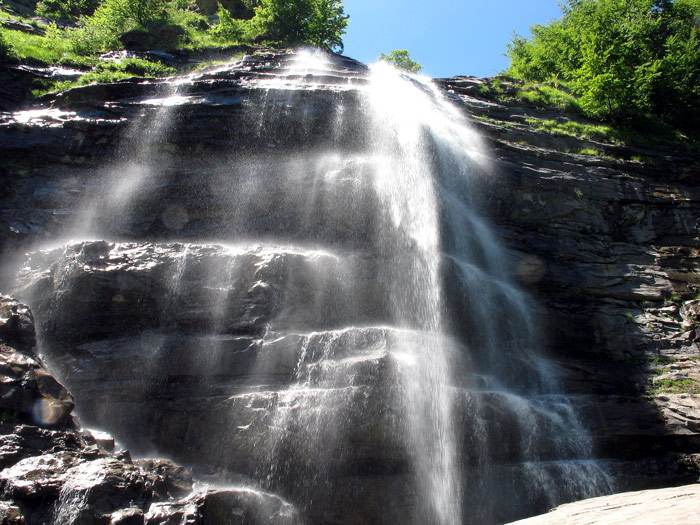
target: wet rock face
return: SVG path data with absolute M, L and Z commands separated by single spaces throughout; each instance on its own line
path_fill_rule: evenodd
M 280 207 L 279 223 L 291 233 L 304 231 L 307 185 L 329 186 L 322 178 L 323 165 L 309 171 L 303 162 L 315 148 L 328 152 L 329 141 L 355 151 L 365 139 L 357 131 L 364 115 L 357 89 L 366 84 L 365 66 L 340 56 L 326 75 L 311 77 L 293 55 L 280 52 L 248 56 L 234 66 L 205 69 L 186 83 L 129 81 L 70 90 L 51 102 L 52 109 L 34 110 L 0 116 L 4 165 L 0 178 L 13 191 L 4 196 L 0 220 L 0 249 L 6 256 L 39 239 L 51 239 L 69 230 L 76 221 L 84 223 L 89 218 L 76 216 L 74 212 L 93 199 L 104 213 L 94 216 L 95 228 L 112 238 L 149 239 L 237 238 L 244 235 L 273 237 L 276 233 L 262 217 L 266 209 L 246 209 L 247 222 L 241 222 L 242 202 L 252 202 L 266 180 L 277 179 L 281 156 L 285 172 L 298 174 L 287 184 L 267 189 L 270 201 L 294 197 L 299 200 L 298 213 Z M 361 238 L 372 233 L 366 210 L 343 210 L 342 201 L 319 191 L 318 213 L 326 217 L 327 231 L 316 232 L 314 242 Z M 116 172 L 128 174 L 141 173 L 145 188 L 134 196 L 133 207 L 116 223 L 100 222 L 100 215 L 107 215 L 110 204 L 103 196 L 121 191 L 106 172 L 105 158 L 116 161 Z M 333 226 L 352 214 L 356 228 L 341 233 Z M 358 189 L 348 177 L 342 195 L 368 191 L 361 184 Z M 339 176 L 346 174 L 350 168 L 338 165 Z M 147 137 L 158 136 L 157 148 Z M 335 129 L 338 136 L 329 136 L 330 129 Z M 41 158 L 32 153 L 41 150 Z
M 113 440 L 79 429 L 71 413 L 73 398 L 49 373 L 34 352 L 34 346 L 25 344 L 21 351 L 8 345 L 12 341 L 33 341 L 33 317 L 28 307 L 2 295 L 2 307 L 16 316 L 13 328 L 0 330 L 0 417 L 0 489 L 4 493 L 0 506 L 0 519 L 7 524 L 83 523 L 158 524 L 181 523 L 268 523 L 291 524 L 298 522 L 296 510 L 276 496 L 256 491 L 235 489 L 224 490 L 205 489 L 193 493 L 193 479 L 188 471 L 167 460 L 142 459 L 133 461 L 126 450 L 113 455 L 107 450 L 114 447 Z M 3 317 L 4 324 L 11 320 Z
M 27 351 L 33 349 L 36 343 L 34 328 L 34 319 L 28 307 L 17 302 L 9 297 L 0 295 L 0 339 L 18 349 Z
M 74 406 L 73 399 L 66 389 L 49 374 L 34 353 L 35 347 L 34 323 L 32 314 L 27 306 L 19 303 L 6 296 L 0 296 L 1 315 L 0 320 L 0 407 L 6 418 L 11 420 L 16 418 L 51 427 L 60 426 L 66 423 Z
M 347 294 L 324 283 L 324 274 L 339 284 L 345 270 L 327 253 L 279 247 L 119 243 L 91 242 L 33 255 L 22 276 L 21 293 L 34 297 L 39 318 L 47 319 L 44 343 L 61 375 L 76 379 L 70 382 L 83 418 L 94 426 L 109 429 L 139 454 L 155 449 L 182 462 L 219 472 L 222 479 L 244 475 L 268 481 L 272 489 L 300 500 L 313 493 L 328 502 L 314 509 L 313 521 L 341 506 L 346 509 L 337 516 L 357 515 L 366 521 L 389 512 L 408 519 L 410 508 L 382 509 L 383 502 L 394 502 L 398 494 L 411 499 L 408 460 L 402 450 L 394 412 L 385 406 L 387 397 L 397 394 L 385 379 L 397 365 L 388 351 L 409 336 L 396 329 L 376 327 L 334 327 L 342 320 L 365 324 L 369 312 L 354 310 L 355 305 L 336 302 Z M 353 501 L 365 501 L 372 492 L 378 504 L 352 510 Z M 322 462 L 324 470 L 303 484 L 300 472 L 315 471 Z M 186 512 L 187 504 L 177 504 L 152 512 Z M 200 500 L 207 509 L 220 507 L 211 497 Z M 302 380 L 318 388 L 306 390 L 293 387 Z M 71 275 L 71 287 L 63 289 L 64 275 Z
M 540 131 L 538 122 L 565 124 L 576 117 L 499 100 L 484 94 L 494 86 L 492 80 L 457 77 L 440 81 L 479 119 L 474 122 L 490 139 L 497 177 L 490 197 L 493 218 L 511 250 L 514 272 L 542 307 L 550 352 L 557 357 L 567 389 L 581 399 L 581 412 L 602 456 L 631 459 L 646 467 L 631 469 L 620 476 L 622 486 L 638 489 L 667 484 L 670 479 L 651 464 L 666 461 L 663 456 L 672 450 L 684 457 L 700 448 L 697 417 L 700 330 L 694 308 L 700 284 L 697 274 L 700 206 L 698 158 L 678 152 L 658 151 L 607 144 L 597 140 Z M 680 465 L 667 467 L 681 481 L 693 481 L 697 476 Z M 638 476 L 644 468 L 652 473 L 646 483 Z M 596 151 L 597 155 L 574 153 Z M 506 91 L 510 81 L 503 79 Z
M 25 306 L 0 298 L 1 367 L 4 408 L 17 419 L 0 425 L 0 478 L 13 498 L 0 512 L 36 523 L 53 518 L 60 498 L 72 498 L 77 519 L 109 520 L 113 523 L 292 523 L 298 512 L 273 493 L 298 502 L 310 495 L 324 504 L 300 510 L 311 522 L 411 522 L 419 505 L 395 412 L 383 400 L 406 394 L 386 379 L 403 365 L 395 350 L 409 339 L 431 349 L 437 342 L 388 327 L 394 320 L 384 268 L 397 269 L 387 250 L 378 260 L 367 257 L 367 246 L 377 241 L 377 212 L 387 205 L 374 197 L 368 168 L 359 154 L 368 138 L 356 131 L 365 111 L 358 94 L 366 84 L 364 65 L 336 56 L 327 75 L 311 75 L 282 52 L 247 57 L 235 66 L 205 71 L 186 83 L 128 81 L 73 90 L 59 96 L 50 111 L 1 117 L 4 191 L 0 196 L 0 249 L 5 257 L 32 250 L 15 281 L 17 264 L 9 272 L 18 294 L 32 305 L 46 354 L 75 399 L 52 378 L 34 354 L 33 316 Z M 526 119 L 552 117 L 536 110 L 483 99 L 474 79 L 451 79 L 441 83 L 462 101 L 489 139 L 491 169 L 481 192 L 509 251 L 511 271 L 536 299 L 549 353 L 546 363 L 504 347 L 494 364 L 478 354 L 465 364 L 461 346 L 454 361 L 467 371 L 459 379 L 478 388 L 458 395 L 455 428 L 464 470 L 490 463 L 489 477 L 470 484 L 464 515 L 483 497 L 495 502 L 491 522 L 513 519 L 512 508 L 543 510 L 548 498 L 514 492 L 534 478 L 542 483 L 540 495 L 572 483 L 569 459 L 578 458 L 575 432 L 561 433 L 560 424 L 574 411 L 592 437 L 590 456 L 606 459 L 619 491 L 694 481 L 692 453 L 699 448 L 698 377 L 698 223 L 700 200 L 689 158 L 651 163 L 562 152 L 592 146 L 586 141 L 540 133 Z M 73 401 L 85 423 L 110 429 L 140 455 L 156 450 L 229 480 L 232 474 L 258 480 L 271 493 L 243 490 L 205 491 L 189 495 L 192 477 L 171 463 L 135 461 L 107 452 L 97 441 L 71 428 Z M 449 307 L 457 311 L 449 333 L 477 347 L 487 343 L 482 297 L 463 292 L 472 284 L 454 259 L 446 259 L 443 268 Z M 548 394 L 517 402 L 502 388 L 519 382 L 521 391 L 536 391 L 539 365 L 555 368 L 568 403 Z M 59 418 L 42 427 L 33 419 L 36 400 L 58 407 Z M 105 241 L 63 242 L 76 225 L 88 224 Z M 529 319 L 503 316 L 501 330 L 517 335 Z M 519 291 L 505 285 L 493 297 L 495 311 Z M 481 372 L 496 368 L 504 373 L 496 386 Z M 601 474 L 584 460 L 582 468 L 591 481 Z M 472 437 L 477 422 L 488 444 Z M 120 195 L 129 195 L 130 203 L 111 204 Z M 452 251 L 460 236 L 441 248 Z

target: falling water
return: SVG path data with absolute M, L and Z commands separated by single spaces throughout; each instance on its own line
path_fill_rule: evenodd
M 129 128 L 98 193 L 89 193 L 68 236 L 75 238 L 103 238 L 118 244 L 76 244 L 49 254 L 77 274 L 76 261 L 94 269 L 110 258 L 147 270 L 160 309 L 158 327 L 108 343 L 110 357 L 137 355 L 149 363 L 138 371 L 111 365 L 112 380 L 134 380 L 131 395 L 140 405 L 94 396 L 89 382 L 68 383 L 91 422 L 108 428 L 136 451 L 163 451 L 184 462 L 214 470 L 220 484 L 236 477 L 291 500 L 311 522 L 346 519 L 341 513 L 377 499 L 360 514 L 365 521 L 449 524 L 505 521 L 561 502 L 610 490 L 610 479 L 592 458 L 592 445 L 578 419 L 574 400 L 560 393 L 553 366 L 541 355 L 541 339 L 528 297 L 515 285 L 509 260 L 481 209 L 483 180 L 490 173 L 487 151 L 458 106 L 426 79 L 400 73 L 384 64 L 366 67 L 318 52 L 293 53 L 283 67 L 260 66 L 258 76 L 238 78 L 240 71 L 258 66 L 245 61 L 167 84 L 164 93 L 139 103 L 153 109 L 144 121 Z M 236 108 L 245 89 L 251 93 L 244 119 L 254 143 L 241 143 L 241 124 L 220 132 L 226 149 L 191 160 L 165 150 L 182 113 L 197 102 Z M 211 397 L 211 408 L 197 408 L 198 425 L 186 424 L 189 410 L 169 401 L 180 392 L 167 384 L 168 375 L 198 377 L 197 404 Z M 232 92 L 199 93 L 211 82 L 226 82 L 236 77 Z M 108 351 L 97 343 L 80 348 L 97 358 Z M 121 243 L 155 234 L 155 245 Z M 141 214 L 158 218 L 160 226 L 140 225 Z
M 368 95 L 371 115 L 370 134 L 374 147 L 371 156 L 374 172 L 374 184 L 385 214 L 378 248 L 390 271 L 386 277 L 388 284 L 393 317 L 401 328 L 421 331 L 408 337 L 401 333 L 395 340 L 396 352 L 407 358 L 397 369 L 399 382 L 403 391 L 401 396 L 406 419 L 408 445 L 422 491 L 426 496 L 426 515 L 439 523 L 460 523 L 459 497 L 460 487 L 456 442 L 452 422 L 454 418 L 449 357 L 452 347 L 443 336 L 443 301 L 441 289 L 441 247 L 438 190 L 431 160 L 432 152 L 424 134 L 430 134 L 431 118 L 435 114 L 434 103 L 423 85 L 413 85 L 392 68 L 381 63 L 373 67 Z

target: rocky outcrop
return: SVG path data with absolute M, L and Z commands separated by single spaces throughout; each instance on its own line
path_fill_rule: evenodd
M 80 523 L 159 524 L 189 522 L 222 523 L 296 523 L 296 514 L 293 508 L 277 497 L 250 489 L 193 489 L 193 479 L 188 471 L 166 460 L 132 459 L 127 451 L 114 452 L 114 441 L 104 434 L 81 429 L 72 415 L 73 398 L 49 372 L 35 353 L 33 317 L 28 308 L 3 295 L 0 299 L 0 485 L 4 498 L 0 505 L 0 519 L 7 524 Z
M 700 451 L 698 428 L 698 374 L 700 370 L 700 330 L 695 312 L 700 283 L 697 271 L 700 260 L 700 173 L 697 155 L 676 151 L 624 146 L 574 135 L 566 123 L 593 124 L 569 114 L 525 106 L 508 95 L 508 89 L 516 90 L 509 79 L 481 79 L 457 77 L 439 82 L 461 100 L 473 117 L 474 124 L 490 138 L 496 177 L 490 197 L 494 220 L 511 252 L 513 267 L 521 282 L 545 309 L 543 315 L 550 351 L 560 365 L 568 391 L 577 394 L 601 455 L 631 459 L 667 463 L 663 457 L 675 452 L 680 460 L 680 479 L 693 480 L 693 474 L 681 475 L 685 467 L 694 465 L 689 454 Z M 646 484 L 626 478 L 629 488 L 645 488 Z M 562 129 L 561 133 L 540 131 L 546 126 Z M 670 482 L 667 476 L 661 475 L 661 485 Z
M 681 525 L 690 525 L 697 522 L 697 509 L 700 502 L 700 485 L 689 485 L 672 488 L 623 493 L 585 500 L 579 502 L 563 505 L 552 510 L 546 515 L 538 516 L 512 523 L 520 525 L 558 525 L 563 523 L 575 525 L 591 525 L 603 523 L 627 524 L 646 523 L 671 523 Z

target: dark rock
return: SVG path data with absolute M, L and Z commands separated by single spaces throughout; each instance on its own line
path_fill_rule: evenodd
M 242 0 L 221 0 L 221 5 L 228 10 L 233 18 L 244 19 L 252 18 L 254 13 L 249 4 Z M 205 15 L 210 15 L 217 12 L 219 2 L 216 0 L 197 0 L 197 5 L 202 13 Z
M 41 36 L 45 35 L 45 29 L 13 19 L 9 19 L 3 18 L 2 23 L 3 27 L 9 29 L 37 35 Z
M 0 341 L 13 346 L 23 351 L 29 351 L 36 345 L 34 326 L 34 320 L 31 312 L 27 306 L 19 303 L 9 297 L 0 295 Z
M 38 16 L 32 16 L 31 20 L 39 26 L 46 27 L 50 25 L 55 24 L 57 28 L 62 30 L 69 29 L 73 29 L 78 27 L 78 23 L 74 20 L 67 19 L 63 18 L 49 18 Z
M 126 50 L 143 51 L 161 47 L 170 48 L 175 47 L 178 42 L 184 35 L 184 30 L 181 26 L 175 25 L 162 25 L 155 27 L 150 31 L 146 31 L 135 29 L 124 33 L 119 36 L 120 41 Z
M 20 354 L 8 346 L 0 344 L 0 380 L 2 385 L 0 392 L 2 400 L 0 404 L 2 410 L 28 420 L 34 420 L 37 424 L 50 427 L 63 425 L 67 420 L 74 406 L 72 397 L 43 367 L 38 361 L 30 357 Z
M 12 525 L 23 525 L 26 523 L 19 507 L 13 505 L 5 501 L 0 501 L 0 520 L 3 524 Z
M 214 523 L 226 525 L 260 524 L 291 525 L 299 523 L 299 517 L 294 508 L 276 496 L 259 491 L 242 489 L 222 489 L 197 492 L 184 501 L 152 504 L 144 517 L 146 525 L 166 525 L 184 523 Z
M 32 421 L 40 425 L 49 427 L 62 426 L 67 422 L 74 406 L 73 399 L 66 389 L 52 377 L 33 353 L 35 344 L 34 323 L 32 315 L 28 308 L 5 296 L 0 296 L 0 342 L 0 362 L 0 409 L 9 417 Z M 14 349 L 10 344 L 16 345 L 21 351 Z
M 0 520 L 6 524 L 97 523 L 143 524 L 147 514 L 151 523 L 168 523 L 184 512 L 211 523 L 296 523 L 294 508 L 273 496 L 249 490 L 204 492 L 180 501 L 193 491 L 193 478 L 187 470 L 163 459 L 143 459 L 133 462 L 125 450 L 111 456 L 114 440 L 103 433 L 78 431 L 70 413 L 73 406 L 72 397 L 46 370 L 32 352 L 34 348 L 33 318 L 29 308 L 1 295 L 4 328 L 0 331 L 0 414 L 0 489 L 4 493 L 0 506 Z M 159 508 L 157 502 L 169 502 L 163 507 L 180 509 L 176 512 L 149 512 L 149 507 Z M 23 342 L 23 351 L 19 352 L 7 344 L 12 341 Z M 63 427 L 59 429 L 41 428 L 46 426 Z M 21 419 L 35 424 L 23 424 Z
M 78 432 L 70 430 L 58 430 L 42 428 L 34 425 L 6 423 L 2 426 L 0 440 L 0 468 L 10 467 L 22 460 L 31 457 L 38 456 L 47 451 L 62 450 L 77 453 L 86 448 L 86 443 Z M 90 454 L 96 454 L 100 451 L 91 451 Z

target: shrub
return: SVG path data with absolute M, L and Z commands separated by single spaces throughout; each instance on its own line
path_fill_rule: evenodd
M 59 18 L 66 18 L 70 19 L 77 18 L 82 15 L 92 14 L 99 3 L 97 0 L 41 0 L 36 6 L 36 14 L 40 16 Z
M 396 68 L 411 72 L 418 73 L 422 68 L 421 64 L 411 59 L 407 50 L 393 50 L 387 55 L 381 52 L 379 59 L 381 61 L 385 61 L 395 66 Z
M 155 62 L 147 60 L 134 58 L 122 60 L 119 64 L 117 69 L 130 74 L 138 76 L 160 77 L 174 74 L 177 73 L 175 69 L 160 62 Z
M 11 55 L 11 49 L 6 39 L 5 40 L 4 32 L 0 31 L 0 59 L 5 59 Z
M 248 30 L 249 22 L 245 20 L 235 19 L 231 16 L 230 12 L 219 3 L 218 4 L 218 10 L 217 14 L 219 19 L 219 25 L 212 31 L 217 37 L 228 40 L 235 40 L 237 41 L 243 39 Z
M 105 9 L 108 15 L 111 15 L 114 19 L 114 23 L 121 26 L 123 30 L 133 25 L 145 27 L 150 23 L 157 21 L 163 20 L 168 17 L 165 10 L 166 4 L 166 0 L 106 0 L 101 8 Z
M 75 53 L 87 55 L 120 47 L 119 36 L 129 30 L 140 28 L 148 29 L 153 26 L 167 21 L 166 0 L 105 0 L 91 17 L 82 17 L 82 27 L 71 31 L 71 38 Z
M 342 36 L 348 23 L 348 16 L 344 14 L 344 10 L 342 0 L 261 0 L 255 8 L 255 17 L 250 21 L 251 35 L 256 34 L 265 38 L 287 44 L 300 44 L 304 43 L 328 50 L 343 50 Z
M 512 62 L 506 74 L 531 81 L 540 82 L 552 79 L 569 81 L 581 107 L 589 116 L 620 121 L 656 117 L 674 120 L 691 127 L 700 107 L 700 33 L 696 21 L 700 8 L 700 0 L 568 0 L 562 7 L 563 17 L 546 25 L 534 25 L 531 40 L 515 34 L 509 45 L 507 54 Z

